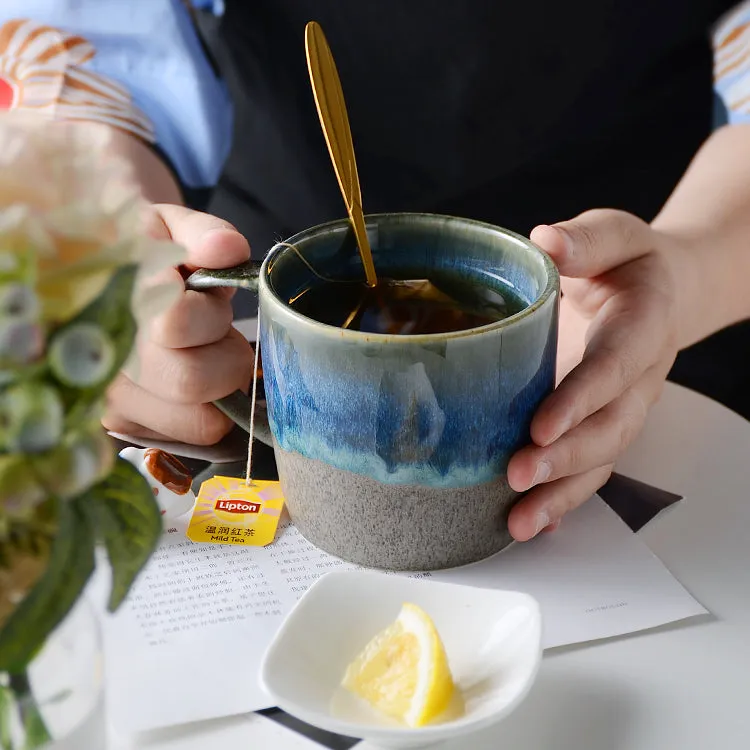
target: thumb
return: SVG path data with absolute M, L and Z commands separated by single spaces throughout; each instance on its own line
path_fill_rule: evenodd
M 152 233 L 158 238 L 170 239 L 186 248 L 187 254 L 184 265 L 189 269 L 204 268 L 219 269 L 228 268 L 246 261 L 251 256 L 248 242 L 230 223 L 209 214 L 196 211 L 178 205 L 166 204 L 153 205 L 156 215 L 152 219 Z
M 551 256 L 562 275 L 570 277 L 592 278 L 646 254 L 652 249 L 649 225 L 634 215 L 621 211 L 606 209 L 586 211 L 574 219 L 551 225 L 539 225 L 532 231 L 530 238 Z

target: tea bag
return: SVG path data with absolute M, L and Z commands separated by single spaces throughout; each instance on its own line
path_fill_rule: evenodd
M 202 482 L 187 532 L 187 537 L 196 542 L 251 546 L 265 546 L 273 542 L 284 505 L 284 500 L 279 481 L 260 481 L 252 478 L 253 436 L 258 380 L 262 373 L 260 369 L 260 309 L 257 326 L 251 400 L 250 427 L 246 473 L 244 478 L 217 476 Z
M 404 280 L 381 278 L 375 288 L 363 287 L 357 304 L 348 315 L 341 327 L 393 335 L 417 335 L 467 329 L 487 324 L 506 317 L 509 313 L 507 302 L 499 292 L 476 283 L 455 279 L 441 279 L 436 283 L 427 279 L 414 279 Z
M 447 313 L 456 302 L 426 279 L 401 280 L 381 278 L 376 288 L 366 288 L 363 292 L 361 303 L 342 327 L 346 328 L 357 322 L 357 328 L 385 333 L 392 335 L 406 335 L 422 331 L 429 326 L 430 321 L 426 318 L 434 316 L 435 309 L 444 309 Z

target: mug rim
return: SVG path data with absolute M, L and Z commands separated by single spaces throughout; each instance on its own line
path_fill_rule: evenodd
M 382 212 L 364 215 L 365 225 L 368 229 L 368 222 L 391 218 L 440 219 L 484 229 L 505 237 L 521 245 L 541 258 L 547 275 L 547 282 L 544 289 L 532 303 L 510 316 L 481 326 L 453 331 L 422 334 L 396 334 L 364 332 L 331 325 L 299 313 L 276 293 L 269 281 L 269 272 L 275 256 L 285 250 L 287 245 L 293 245 L 316 234 L 341 227 L 351 226 L 347 217 L 309 227 L 274 245 L 263 262 L 259 278 L 259 301 L 266 296 L 283 313 L 299 323 L 325 334 L 334 335 L 339 339 L 363 342 L 388 342 L 408 344 L 432 343 L 449 339 L 458 339 L 508 328 L 532 315 L 548 301 L 552 295 L 559 292 L 560 280 L 558 269 L 548 254 L 529 239 L 511 230 L 487 222 L 453 215 L 424 212 Z

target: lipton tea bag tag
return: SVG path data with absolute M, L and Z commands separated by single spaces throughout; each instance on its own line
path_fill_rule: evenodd
M 284 502 L 279 482 L 254 480 L 249 485 L 244 478 L 216 476 L 202 483 L 186 534 L 192 541 L 247 546 L 265 546 L 274 541 Z
M 265 546 L 273 542 L 283 507 L 284 501 L 279 481 L 252 480 L 252 460 L 253 436 L 257 388 L 260 339 L 260 314 L 259 310 L 252 387 L 252 395 L 246 476 L 242 478 L 216 476 L 202 483 L 186 534 L 192 541 L 251 546 Z

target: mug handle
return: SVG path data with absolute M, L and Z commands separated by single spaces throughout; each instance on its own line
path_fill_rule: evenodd
M 199 269 L 189 276 L 185 282 L 185 289 L 193 291 L 201 291 L 221 287 L 246 289 L 257 294 L 262 262 L 250 260 L 244 263 L 228 269 Z M 249 397 L 241 391 L 237 391 L 213 402 L 216 407 L 236 424 L 249 433 L 250 427 L 251 401 Z M 266 408 L 256 403 L 254 434 L 262 443 L 273 447 L 273 443 Z M 256 346 L 261 345 L 256 341 Z

